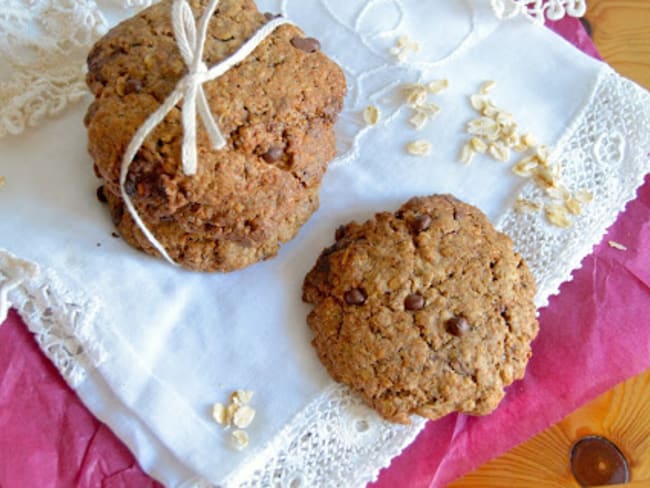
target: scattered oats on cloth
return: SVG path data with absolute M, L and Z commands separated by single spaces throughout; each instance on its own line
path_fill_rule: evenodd
M 556 35 L 522 18 L 498 21 L 486 0 L 452 1 L 396 0 L 405 15 L 396 26 L 392 2 L 335 0 L 259 0 L 260 11 L 278 12 L 283 4 L 289 18 L 322 43 L 322 49 L 344 66 L 352 88 L 338 126 L 339 159 L 330 166 L 320 193 L 321 209 L 274 259 L 231 274 L 199 274 L 179 270 L 136 251 L 111 236 L 113 226 L 106 210 L 96 199 L 97 183 L 87 151 L 82 119 L 87 105 L 77 103 L 57 118 L 22 136 L 0 138 L 1 171 L 10 183 L 0 193 L 0 250 L 0 284 L 16 269 L 9 253 L 39 264 L 41 273 L 9 292 L 9 299 L 31 326 L 48 355 L 90 410 L 126 442 L 144 469 L 168 486 L 288 485 L 298 471 L 304 486 L 319 486 L 326 479 L 341 486 L 363 486 L 413 440 L 425 423 L 416 417 L 408 427 L 385 424 L 330 379 L 315 355 L 305 318 L 309 309 L 301 300 L 301 283 L 320 251 L 332 242 L 336 227 L 351 220 L 363 221 L 378 211 L 393 209 L 414 195 L 448 192 L 482 209 L 527 258 L 538 283 L 537 303 L 541 307 L 599 240 L 649 172 L 650 100 L 647 92 L 614 74 L 606 65 L 585 56 Z M 541 203 L 544 192 L 531 180 L 513 174 L 510 165 L 488 160 L 485 146 L 470 142 L 475 157 L 472 165 L 458 164 L 459 148 L 469 140 L 465 124 L 477 116 L 468 99 L 489 76 L 497 82 L 487 94 L 512 112 L 520 127 L 555 149 L 548 167 L 561 164 L 563 183 L 573 191 L 584 190 L 578 201 L 593 199 L 566 229 L 547 224 L 545 211 L 519 212 L 514 209 L 517 199 Z M 412 110 L 402 100 L 384 104 L 405 84 L 424 84 L 448 78 L 449 87 L 438 95 L 443 111 L 416 133 L 408 122 Z M 229 402 L 228 395 L 237 388 L 254 391 L 255 420 L 244 430 L 225 430 L 212 419 L 214 401 Z M 410 50 L 400 64 L 390 52 L 401 35 L 417 41 L 420 51 Z M 427 157 L 410 157 L 403 148 L 415 139 L 429 141 L 432 149 Z M 371 104 L 381 110 L 381 123 L 369 127 L 360 115 Z M 568 210 L 551 209 L 552 218 L 566 224 Z M 223 422 L 230 414 L 224 404 L 215 413 Z M 249 446 L 240 452 L 230 447 L 231 432 L 236 446 Z M 248 414 L 242 413 L 236 421 L 245 426 Z M 539 204 L 521 204 L 522 209 L 534 210 Z

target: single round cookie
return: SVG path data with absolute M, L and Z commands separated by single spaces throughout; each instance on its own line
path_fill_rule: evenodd
M 292 25 L 281 25 L 243 61 L 218 78 L 203 85 L 208 103 L 228 143 L 222 151 L 213 149 L 201 122 L 197 122 L 198 173 L 189 177 L 183 174 L 181 160 L 183 133 L 180 102 L 147 138 L 131 164 L 125 188 L 144 222 L 176 263 L 191 269 L 205 271 L 231 271 L 275 255 L 281 243 L 290 240 L 318 207 L 318 189 L 329 162 L 335 155 L 334 125 L 347 90 L 343 71 L 319 50 L 319 43 Z M 165 0 L 116 26 L 94 46 L 89 55 L 87 83 L 96 98 L 86 114 L 90 151 L 116 226 L 128 243 L 152 255 L 158 254 L 124 208 L 118 181 L 123 155 L 135 132 L 174 89 L 187 70 L 176 43 L 171 22 L 171 0 Z M 260 14 L 252 0 L 222 0 L 210 21 L 203 60 L 211 67 L 233 53 L 273 16 Z M 196 18 L 203 14 L 207 0 L 190 1 Z
M 535 287 L 533 278 L 523 259 L 513 251 L 511 239 L 496 230 L 479 210 L 448 195 L 412 198 L 395 213 L 381 213 L 363 224 L 351 223 L 338 229 L 335 244 L 322 252 L 315 266 L 306 276 L 303 287 L 303 299 L 315 306 L 306 320 L 315 334 L 313 343 L 320 359 L 335 380 L 347 384 L 386 419 L 407 424 L 412 413 L 435 420 L 453 411 L 481 415 L 491 412 L 504 396 L 504 387 L 523 377 L 531 353 L 530 344 L 538 332 L 534 301 Z

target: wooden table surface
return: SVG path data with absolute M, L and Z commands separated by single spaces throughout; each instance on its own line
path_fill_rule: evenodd
M 601 435 L 615 443 L 625 455 L 630 465 L 631 483 L 618 486 L 650 488 L 650 369 L 643 374 L 626 381 L 530 440 L 450 485 L 449 488 L 528 488 L 559 487 L 576 488 L 580 486 L 572 475 L 569 460 L 569 452 L 575 441 L 586 435 Z M 621 74 L 650 89 L 650 0 L 588 0 L 589 7 L 586 19 L 591 27 L 592 37 L 603 58 Z

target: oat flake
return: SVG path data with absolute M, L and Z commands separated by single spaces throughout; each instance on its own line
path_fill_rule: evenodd
M 419 140 L 408 143 L 406 146 L 406 151 L 410 154 L 416 156 L 428 156 L 431 152 L 432 146 L 430 142 L 425 140 Z

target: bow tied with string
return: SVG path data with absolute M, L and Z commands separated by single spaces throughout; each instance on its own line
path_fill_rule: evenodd
M 227 144 L 216 122 L 208 104 L 202 84 L 209 80 L 209 70 L 202 58 L 209 20 L 217 6 L 219 2 L 212 1 L 200 20 L 198 28 L 198 36 L 192 11 L 186 1 L 174 1 L 172 9 L 172 19 L 176 40 L 181 54 L 188 68 L 188 73 L 179 83 L 184 99 L 182 113 L 182 121 L 184 129 L 184 137 L 182 147 L 182 162 L 184 175 L 193 175 L 197 172 L 196 123 L 197 110 L 212 144 L 215 149 L 222 149 Z

